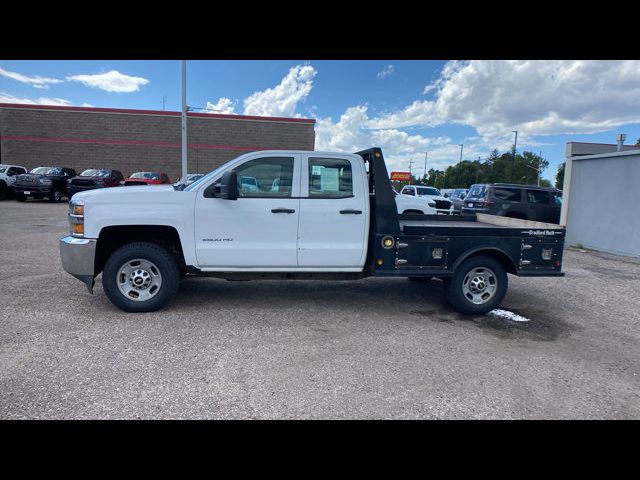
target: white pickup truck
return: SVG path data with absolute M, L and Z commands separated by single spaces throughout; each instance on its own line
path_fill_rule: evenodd
M 12 165 L 0 164 L 0 200 L 3 200 L 8 197 L 12 194 L 11 187 L 15 181 L 17 175 L 23 174 L 27 172 L 27 170 L 24 166 Z
M 448 215 L 403 215 L 398 212 L 381 149 L 375 148 L 352 154 L 304 151 L 259 151 L 246 154 L 223 165 L 182 190 L 170 186 L 120 187 L 76 193 L 69 203 L 70 235 L 59 240 L 63 268 L 86 284 L 91 293 L 96 276 L 102 271 L 102 284 L 107 297 L 122 310 L 133 312 L 154 311 L 164 306 L 176 292 L 182 275 L 212 276 L 228 279 L 309 279 L 354 280 L 371 276 L 444 278 L 447 301 L 465 313 L 484 313 L 498 306 L 507 291 L 507 273 L 523 276 L 562 276 L 561 263 L 565 229 L 557 225 L 481 215 L 461 218 Z M 240 182 L 240 178 L 256 178 L 256 182 Z

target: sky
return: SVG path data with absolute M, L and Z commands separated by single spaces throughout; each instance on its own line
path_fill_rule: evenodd
M 312 118 L 316 119 L 316 150 L 352 152 L 375 146 L 381 147 L 390 170 L 409 171 L 422 176 L 426 157 L 428 168 L 443 169 L 459 161 L 461 149 L 464 160 L 484 159 L 495 147 L 502 153 L 512 148 L 517 130 L 517 152 L 530 151 L 541 155 L 551 163 L 542 176 L 553 181 L 558 165 L 563 162 L 566 142 L 615 143 L 616 133 L 626 133 L 628 144 L 634 144 L 640 137 L 640 61 L 506 61 L 502 60 L 436 61 L 293 60 L 219 61 L 187 61 L 187 105 L 202 112 Z M 22 103 L 180 111 L 181 107 L 181 61 L 163 61 L 33 61 L 0 61 L 0 103 Z

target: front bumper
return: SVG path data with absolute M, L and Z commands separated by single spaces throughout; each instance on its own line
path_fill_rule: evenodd
M 24 194 L 24 192 L 29 192 L 29 196 L 38 195 L 46 195 L 52 192 L 52 186 L 29 186 L 17 185 L 13 184 L 11 187 L 15 193 Z
M 86 284 L 90 294 L 93 288 L 95 276 L 95 256 L 97 243 L 97 239 L 92 239 L 76 238 L 71 236 L 67 236 L 60 239 L 60 252 L 62 264 L 64 270 Z

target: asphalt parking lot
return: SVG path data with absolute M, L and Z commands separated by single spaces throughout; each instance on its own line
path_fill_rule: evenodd
M 638 296 L 640 261 L 598 253 L 568 249 L 565 253 L 565 278 L 510 278 L 510 288 L 502 307 L 531 319 L 526 323 L 485 316 L 471 317 L 455 313 L 444 303 L 441 284 L 435 280 L 425 285 L 402 279 L 368 279 L 356 282 L 285 281 L 239 282 L 200 278 L 185 279 L 176 298 L 166 310 L 145 314 L 126 314 L 108 302 L 98 277 L 93 297 L 82 284 L 61 269 L 57 239 L 68 232 L 67 205 L 35 201 L 20 203 L 11 200 L 0 202 L 0 419 L 298 418 L 451 419 L 472 418 L 588 418 L 609 419 L 640 418 L 640 318 Z

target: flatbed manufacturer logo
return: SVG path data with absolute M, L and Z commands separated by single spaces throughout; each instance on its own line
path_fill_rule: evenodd
M 533 230 L 529 229 L 531 230 L 522 231 L 521 233 L 527 234 L 533 236 L 550 236 L 561 235 L 563 231 L 549 230 Z
M 206 238 L 201 240 L 204 242 L 230 242 L 234 240 L 231 238 L 216 238 L 212 239 L 210 238 Z

